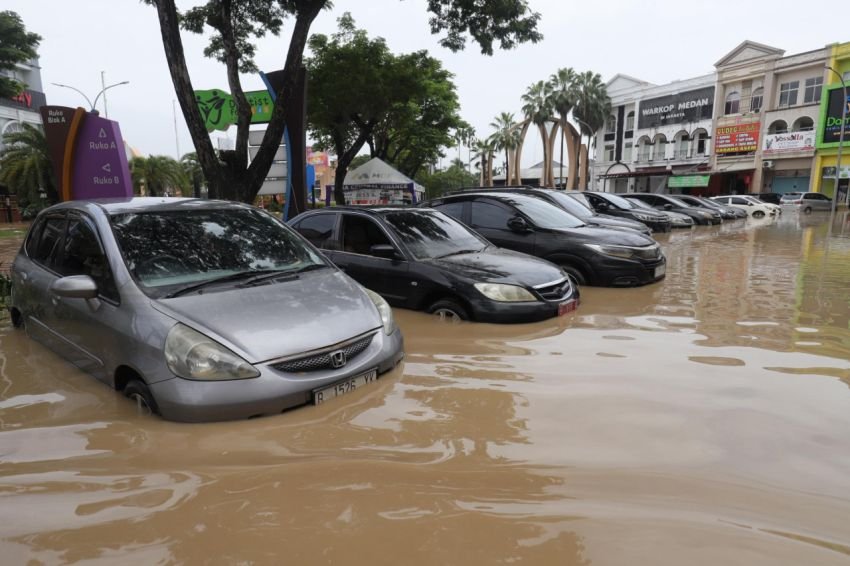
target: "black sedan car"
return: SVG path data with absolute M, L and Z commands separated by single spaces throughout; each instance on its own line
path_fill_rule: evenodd
M 558 265 L 581 284 L 604 286 L 636 286 L 658 281 L 666 275 L 666 260 L 658 244 L 652 238 L 636 232 L 598 228 L 587 226 L 563 210 L 536 197 L 496 191 L 476 193 L 465 193 L 450 195 L 430 201 L 429 205 L 465 223 L 498 246 L 535 255 Z
M 567 191 L 566 194 L 577 201 L 590 207 L 599 214 L 634 220 L 642 223 L 649 227 L 653 232 L 668 232 L 673 228 L 670 219 L 663 214 L 653 210 L 652 211 L 639 208 L 620 196 L 612 193 L 587 191 Z
M 391 305 L 429 312 L 446 319 L 506 323 L 530 322 L 563 315 L 576 309 L 579 299 L 579 289 L 563 270 L 556 265 L 522 253 L 498 248 L 446 214 L 431 209 L 380 207 L 372 208 L 335 207 L 301 214 L 291 222 L 292 227 L 319 248 L 334 263 L 359 283 L 383 296 Z
M 685 214 L 693 218 L 695 223 L 699 225 L 707 225 L 720 224 L 723 220 L 722 215 L 719 211 L 701 208 L 690 205 L 672 195 L 649 193 L 628 193 L 629 198 L 640 199 L 658 210 L 668 210 Z
M 494 191 L 505 191 L 537 197 L 557 206 L 576 217 L 583 223 L 593 227 L 617 229 L 625 229 L 639 232 L 648 236 L 652 234 L 648 226 L 641 222 L 634 220 L 599 214 L 589 206 L 569 197 L 564 190 L 545 189 L 530 187 L 508 187 L 499 189 L 481 188 L 477 190 Z

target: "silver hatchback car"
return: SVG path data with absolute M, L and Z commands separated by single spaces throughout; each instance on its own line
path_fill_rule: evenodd
M 14 324 L 25 327 L 29 335 L 149 410 L 173 421 L 225 420 L 272 414 L 306 403 L 319 403 L 365 385 L 398 364 L 403 355 L 403 338 L 384 299 L 345 276 L 297 233 L 264 211 L 239 203 L 185 199 L 136 198 L 130 200 L 67 202 L 45 209 L 34 222 L 12 268 L 11 314 Z

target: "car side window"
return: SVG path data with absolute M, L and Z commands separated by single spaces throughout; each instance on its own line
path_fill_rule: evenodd
M 464 202 L 462 201 L 456 201 L 443 204 L 435 207 L 436 209 L 445 214 L 452 217 L 458 221 L 462 221 L 463 208 Z
M 732 204 L 743 205 L 747 205 L 748 203 L 745 199 L 741 198 L 737 197 L 739 198 L 733 198 L 732 200 Z
M 54 262 L 60 247 L 65 229 L 66 219 L 64 215 L 47 217 L 44 221 L 44 225 L 37 238 L 32 241 L 32 249 L 26 248 L 31 259 L 49 269 L 54 269 Z
M 376 245 L 392 245 L 392 243 L 376 222 L 369 218 L 364 216 L 353 214 L 343 214 L 342 219 L 341 239 L 343 251 L 353 253 L 364 255 L 371 255 L 370 250 L 371 246 Z
M 25 245 L 26 254 L 31 258 L 33 257 L 38 247 L 39 241 L 46 222 L 46 218 L 42 217 L 35 222 L 28 235 Z
M 296 223 L 294 227 L 297 231 L 314 245 L 322 249 L 326 249 L 333 250 L 339 247 L 332 238 L 333 232 L 338 214 L 315 214 Z
M 514 215 L 509 210 L 501 206 L 485 201 L 473 201 L 471 204 L 471 225 L 476 228 L 507 229 L 508 220 Z
M 62 276 L 83 275 L 88 275 L 96 282 L 99 294 L 108 299 L 118 301 L 119 297 L 112 273 L 106 256 L 96 234 L 95 229 L 87 218 L 71 215 L 68 220 L 67 231 L 62 248 L 62 252 L 57 259 L 55 268 Z

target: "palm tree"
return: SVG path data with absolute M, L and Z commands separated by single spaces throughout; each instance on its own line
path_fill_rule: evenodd
M 549 165 L 550 161 L 546 124 L 552 117 L 553 111 L 547 83 L 541 80 L 531 85 L 522 96 L 523 105 L 522 110 L 527 119 L 537 126 L 540 133 L 544 151 L 542 185 L 546 187 L 550 185 Z
M 130 163 L 130 171 L 133 182 L 134 192 L 140 194 L 145 193 L 149 196 L 161 196 L 167 193 L 172 194 L 177 190 L 188 189 L 188 180 L 180 163 L 171 157 L 154 155 L 147 158 L 141 157 L 134 157 Z
M 471 126 L 468 126 L 465 131 L 465 139 L 463 140 L 467 147 L 468 151 L 468 157 L 467 162 L 469 167 L 471 173 L 471 165 L 472 153 L 473 145 L 477 140 L 475 129 Z
M 509 161 L 509 152 L 515 149 L 519 143 L 519 131 L 515 126 L 514 113 L 502 112 L 489 125 L 496 130 L 489 138 L 495 150 L 505 150 L 505 185 L 509 183 L 510 174 Z
M 491 177 L 492 169 L 492 165 L 491 160 L 494 148 L 490 139 L 481 140 L 477 139 L 470 143 L 475 152 L 474 156 L 479 160 L 476 163 L 480 170 L 479 175 L 479 184 L 482 186 L 492 186 L 492 181 Z
M 55 180 L 46 139 L 42 130 L 29 124 L 23 123 L 21 131 L 5 133 L 3 137 L 5 149 L 0 156 L 0 182 L 17 195 L 22 204 L 36 204 L 44 200 L 46 205 L 58 201 L 57 186 Z M 46 198 L 41 198 L 42 189 L 46 194 Z
M 201 187 L 204 183 L 204 175 L 199 161 L 195 152 L 185 154 L 181 157 L 180 162 L 183 172 L 193 189 L 193 194 L 194 198 L 201 198 Z
M 581 132 L 588 136 L 587 151 L 589 160 L 592 139 L 595 134 L 603 125 L 611 110 L 611 100 L 607 93 L 607 89 L 600 75 L 587 70 L 578 76 L 576 81 L 577 97 L 573 111 L 573 115 L 579 123 Z M 577 188 L 579 175 L 575 175 L 576 188 Z M 585 178 L 587 174 L 587 158 L 585 164 Z
M 576 99 L 575 80 L 576 74 L 572 68 L 561 68 L 549 78 L 549 99 L 554 112 L 558 115 L 561 132 L 560 139 L 560 166 L 559 179 L 563 180 L 564 146 L 564 138 L 567 134 L 567 119 L 572 109 Z

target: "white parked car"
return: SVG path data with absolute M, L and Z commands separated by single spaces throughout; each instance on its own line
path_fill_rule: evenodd
M 781 215 L 782 211 L 781 206 L 761 200 L 761 199 L 754 195 L 741 195 L 745 198 L 757 204 L 766 206 L 770 210 L 772 215 Z
M 772 215 L 778 214 L 771 206 L 755 198 L 748 198 L 747 195 L 728 195 L 726 196 L 720 196 L 712 197 L 712 199 L 719 203 L 741 209 L 747 211 L 748 215 L 754 218 L 763 218 Z

